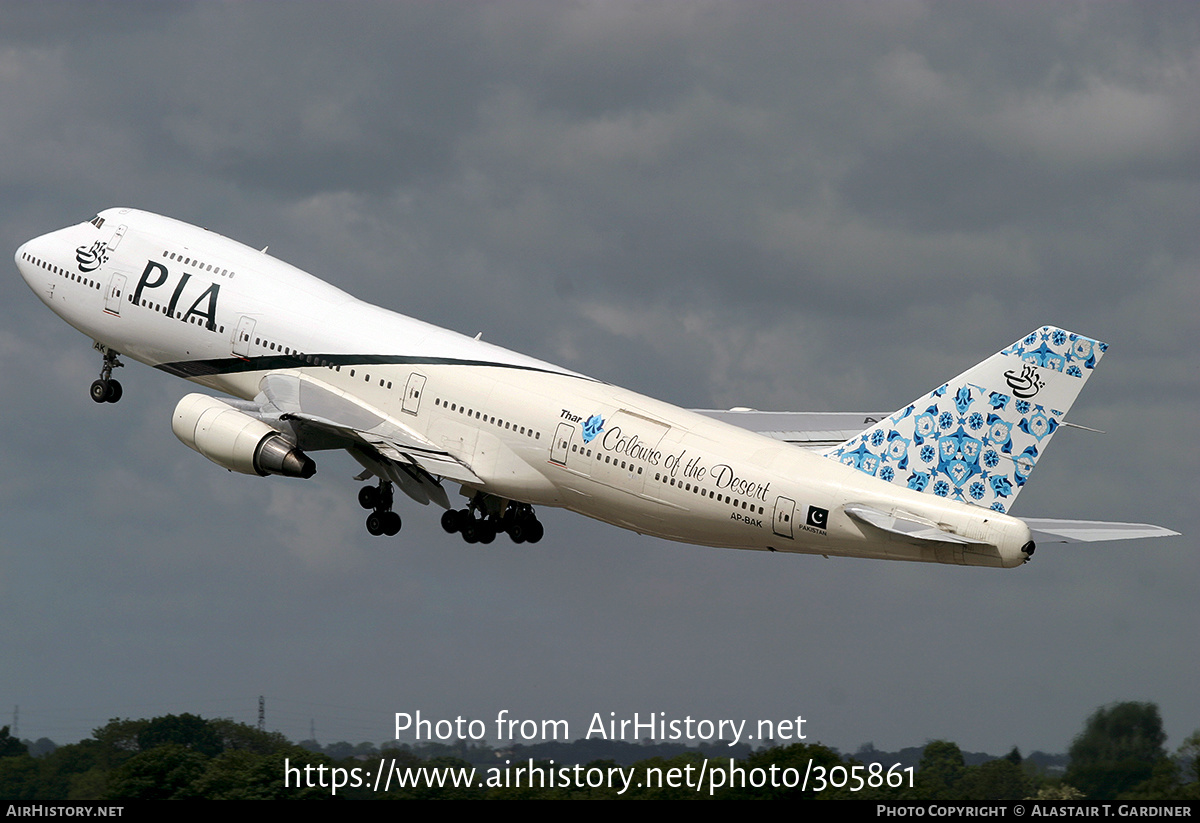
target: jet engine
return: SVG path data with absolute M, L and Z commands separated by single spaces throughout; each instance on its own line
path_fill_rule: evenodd
M 265 475 L 274 474 L 292 477 L 308 478 L 315 474 L 316 464 L 282 434 L 264 422 L 215 397 L 194 393 L 186 396 L 178 403 L 173 413 L 172 426 L 175 435 L 186 445 L 220 466 L 239 473 Z

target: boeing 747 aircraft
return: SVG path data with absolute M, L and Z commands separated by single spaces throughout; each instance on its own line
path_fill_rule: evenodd
M 708 546 L 995 567 L 1017 567 L 1032 557 L 1036 541 L 1071 542 L 1176 535 L 1161 527 L 1139 524 L 1016 518 L 1010 509 L 1073 402 L 1105 352 L 1105 343 L 1051 326 L 1042 327 L 891 414 L 808 414 L 690 411 L 360 301 L 316 277 L 208 230 L 134 209 L 117 208 L 25 243 L 15 254 L 19 271 L 39 300 L 94 342 L 104 360 L 90 395 L 96 403 L 118 402 L 123 390 L 112 374 L 123 355 L 230 397 L 188 393 L 173 410 L 172 429 L 183 443 L 225 469 L 248 474 L 311 478 L 317 467 L 309 453 L 345 448 L 363 468 L 359 496 L 369 533 L 395 535 L 402 523 L 392 504 L 395 488 L 419 503 L 442 506 L 441 526 L 471 542 L 490 543 L 502 531 L 517 543 L 543 538 L 534 506 L 557 506 L 643 534 Z M 466 505 L 452 508 L 450 491 L 462 492 Z

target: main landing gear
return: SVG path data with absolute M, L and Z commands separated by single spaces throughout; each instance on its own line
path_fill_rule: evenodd
M 442 515 L 441 522 L 443 529 L 448 533 L 460 533 L 467 543 L 481 543 L 488 544 L 494 541 L 498 533 L 507 533 L 514 543 L 537 543 L 542 537 L 545 530 L 529 504 L 513 502 L 502 504 L 501 510 L 489 512 L 488 500 L 481 495 L 477 495 L 466 508 L 459 510 L 448 510 Z
M 464 509 L 444 511 L 441 520 L 442 528 L 449 533 L 459 533 L 467 543 L 492 543 L 499 533 L 507 533 L 514 543 L 537 543 L 544 536 L 544 529 L 530 505 L 502 499 L 478 492 Z M 378 485 L 361 487 L 358 494 L 358 502 L 364 509 L 373 510 L 366 520 L 366 528 L 370 534 L 394 536 L 401 530 L 401 517 L 391 510 L 393 502 L 393 482 L 380 479 Z
M 102 369 L 100 373 L 100 378 L 93 382 L 90 388 L 90 395 L 95 403 L 116 403 L 122 398 L 122 388 L 120 383 L 111 377 L 113 369 L 125 366 L 117 359 L 119 354 L 109 349 L 105 349 L 103 354 L 104 358 Z
M 375 510 L 367 517 L 366 526 L 369 533 L 375 536 L 385 535 L 394 536 L 400 531 L 402 524 L 400 516 L 391 510 L 393 499 L 392 482 L 381 480 L 377 486 L 365 486 L 359 491 L 358 502 L 365 509 L 371 509 Z

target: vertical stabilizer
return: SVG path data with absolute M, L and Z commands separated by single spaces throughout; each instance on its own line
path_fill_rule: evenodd
M 890 483 L 1007 512 L 1106 348 L 1107 344 L 1051 326 L 1044 326 L 842 444 L 822 454 Z

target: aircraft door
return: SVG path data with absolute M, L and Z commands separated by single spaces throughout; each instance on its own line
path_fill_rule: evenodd
M 551 447 L 550 461 L 559 465 L 565 466 L 570 444 L 574 431 L 574 426 L 568 423 L 560 422 L 557 427 Z
M 255 323 L 254 318 L 247 316 L 243 316 L 239 322 L 234 334 L 234 338 L 232 342 L 232 351 L 234 355 L 245 358 L 249 358 L 250 348 L 250 340 L 252 339 Z
M 414 415 L 418 414 L 421 395 L 423 391 L 426 380 L 425 375 L 414 372 L 411 373 L 406 386 L 403 401 L 402 410 L 410 414 Z
M 795 511 L 795 501 L 780 495 L 775 502 L 773 524 L 774 534 L 793 540 L 793 522 Z
M 125 289 L 127 280 L 126 275 L 118 273 L 114 273 L 111 279 L 105 298 L 105 306 L 104 311 L 109 314 L 116 316 L 120 316 L 121 303 Z

